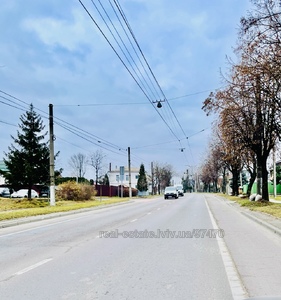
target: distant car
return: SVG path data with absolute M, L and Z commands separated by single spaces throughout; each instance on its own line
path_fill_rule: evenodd
M 0 197 L 8 197 L 9 198 L 11 196 L 9 188 L 5 187 L 0 187 Z
M 28 189 L 21 189 L 11 194 L 11 198 L 27 198 L 28 196 Z M 31 193 L 31 198 L 37 198 L 39 197 L 38 193 L 34 190 L 32 188 Z
M 178 191 L 179 196 L 184 196 L 184 192 L 183 187 L 182 185 L 177 185 L 175 186 Z
M 164 193 L 164 199 L 168 199 L 170 197 L 177 199 L 178 197 L 178 192 L 175 186 L 168 186 L 170 187 L 166 187 Z

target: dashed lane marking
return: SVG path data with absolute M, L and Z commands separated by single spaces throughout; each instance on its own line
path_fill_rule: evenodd
M 14 275 L 21 275 L 30 271 L 42 265 L 47 263 L 53 259 L 54 258 L 50 258 L 43 260 L 35 264 L 30 266 L 15 273 Z

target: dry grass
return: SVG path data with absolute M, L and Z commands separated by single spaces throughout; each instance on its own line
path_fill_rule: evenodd
M 30 200 L 24 199 L 20 199 L 0 198 L 0 220 L 7 220 L 17 218 L 32 216 L 48 214 L 58 212 L 64 212 L 68 211 L 81 209 L 107 205 L 122 202 L 128 201 L 130 198 L 113 198 L 106 200 L 99 201 L 99 199 L 95 200 L 87 201 L 57 201 L 55 206 L 49 206 L 48 199 L 34 199 Z

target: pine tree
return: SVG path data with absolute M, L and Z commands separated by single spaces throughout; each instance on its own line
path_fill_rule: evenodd
M 147 177 L 146 179 L 145 169 L 143 164 L 141 164 L 139 172 L 139 175 L 137 183 L 137 189 L 141 192 L 146 191 L 148 190 Z
M 49 149 L 44 140 L 47 133 L 42 133 L 45 127 L 41 118 L 34 110 L 32 103 L 29 110 L 20 117 L 21 124 L 19 124 L 20 130 L 17 131 L 17 138 L 11 137 L 17 146 L 12 144 L 9 148 L 9 152 L 5 154 L 4 162 L 8 170 L 4 175 L 8 184 L 14 189 L 25 188 L 29 188 L 28 197 L 30 200 L 31 196 L 31 189 L 34 184 L 46 184 L 49 179 Z

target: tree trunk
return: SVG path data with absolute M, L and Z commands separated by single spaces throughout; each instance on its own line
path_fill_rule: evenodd
M 223 171 L 223 176 L 222 189 L 222 193 L 225 194 L 226 194 L 226 169 L 224 166 Z
M 265 201 L 269 201 L 268 183 L 268 173 L 266 165 L 267 159 L 268 158 L 263 158 L 261 163 L 262 169 L 262 199 Z
M 255 182 L 256 176 L 256 172 L 255 170 L 252 174 L 251 172 L 251 175 L 248 186 L 247 191 L 247 196 L 249 197 L 251 194 L 252 187 L 254 182 Z
M 260 160 L 258 160 L 257 167 L 257 193 L 258 195 L 262 195 L 262 183 L 261 185 L 262 177 L 262 166 L 260 164 Z
M 252 188 L 253 185 L 257 176 L 257 169 L 256 165 L 257 165 L 255 158 L 253 161 L 253 167 L 252 169 L 248 168 L 249 174 L 250 172 L 250 177 L 249 184 L 247 190 L 247 196 L 250 197 Z
M 236 168 L 235 170 L 232 170 L 232 177 L 233 175 L 232 182 L 232 189 L 233 195 L 238 196 L 239 192 L 239 187 L 238 182 L 239 176 L 239 172 Z

